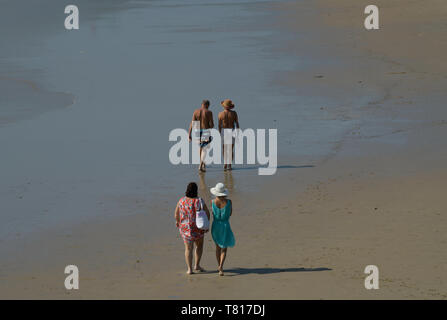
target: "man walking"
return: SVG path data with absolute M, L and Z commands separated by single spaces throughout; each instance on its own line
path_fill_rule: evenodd
M 209 109 L 210 104 L 209 100 L 203 100 L 202 103 L 201 108 L 195 110 L 193 114 L 191 123 L 189 129 L 189 141 L 193 140 L 192 139 L 192 130 L 195 122 L 200 124 L 200 128 L 194 128 L 196 129 L 200 129 L 200 136 L 199 140 L 200 148 L 199 154 L 200 158 L 200 162 L 199 171 L 204 172 L 206 171 L 205 166 L 205 159 L 206 153 L 204 149 L 212 140 L 212 137 L 209 129 L 214 128 L 213 118 L 213 114 Z
M 222 128 L 225 134 L 225 129 L 229 129 L 234 130 L 235 128 L 240 129 L 239 124 L 237 112 L 232 110 L 234 106 L 233 102 L 229 98 L 221 102 L 221 104 L 224 110 L 218 114 L 218 125 L 219 131 L 222 136 Z M 224 170 L 232 170 L 231 164 L 234 157 L 234 134 L 232 134 L 232 140 L 230 144 L 227 143 L 224 136 L 223 150 L 224 156 Z

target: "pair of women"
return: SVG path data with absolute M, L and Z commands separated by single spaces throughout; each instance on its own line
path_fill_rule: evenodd
M 188 184 L 185 196 L 180 199 L 176 207 L 175 212 L 176 226 L 177 226 L 185 244 L 185 258 L 188 269 L 186 274 L 192 274 L 195 272 L 201 272 L 205 271 L 200 265 L 203 248 L 204 235 L 209 231 L 200 229 L 196 226 L 196 213 L 202 209 L 206 212 L 209 220 L 210 218 L 210 213 L 205 203 L 198 195 L 198 188 L 196 183 L 192 182 Z M 229 223 L 229 219 L 232 214 L 232 204 L 231 200 L 227 198 L 228 191 L 222 183 L 218 183 L 215 187 L 210 189 L 211 193 L 217 197 L 212 202 L 213 221 L 211 228 L 212 237 L 216 245 L 216 256 L 218 267 L 219 275 L 224 276 L 223 267 L 227 252 L 227 247 L 233 247 L 235 243 L 235 239 Z M 195 265 L 192 269 L 193 251 L 194 251 Z

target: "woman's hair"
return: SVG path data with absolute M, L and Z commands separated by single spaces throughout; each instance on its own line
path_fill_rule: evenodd
M 198 194 L 198 188 L 196 183 L 192 182 L 191 181 L 188 185 L 185 193 L 186 197 L 192 198 L 196 198 Z

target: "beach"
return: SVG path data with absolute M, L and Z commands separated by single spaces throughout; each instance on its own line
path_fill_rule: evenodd
M 375 1 L 381 15 L 380 30 L 368 31 L 363 28 L 365 1 L 342 0 L 336 1 L 285 1 L 227 5 L 213 4 L 223 10 L 220 22 L 230 13 L 264 18 L 240 24 L 219 24 L 205 37 L 197 24 L 174 26 L 175 36 L 195 38 L 210 56 L 223 48 L 206 49 L 210 41 L 235 44 L 235 37 L 245 44 L 232 50 L 249 55 L 247 60 L 232 60 L 231 53 L 218 58 L 247 65 L 246 77 L 234 70 L 241 77 L 225 92 L 234 92 L 240 105 L 243 127 L 278 127 L 278 172 L 272 177 L 256 176 L 257 166 L 236 167 L 231 173 L 213 165 L 205 175 L 198 175 L 195 167 L 173 167 L 167 162 L 168 128 L 156 127 L 143 132 L 145 119 L 138 120 L 143 105 L 129 103 L 127 109 L 136 114 L 126 116 L 118 106 L 132 100 L 132 95 L 146 90 L 144 70 L 132 69 L 137 84 L 130 90 L 123 89 L 117 97 L 108 93 L 108 87 L 126 83 L 112 77 L 104 83 L 93 77 L 88 83 L 63 82 L 35 92 L 16 80 L 7 82 L 14 90 L 40 96 L 61 107 L 56 113 L 51 103 L 41 116 L 19 113 L 10 116 L 0 129 L 0 146 L 13 155 L 4 159 L 8 167 L 23 165 L 20 183 L 14 170 L 3 172 L 2 196 L 4 224 L 1 241 L 0 298 L 49 299 L 447 299 L 447 222 L 444 214 L 446 207 L 447 113 L 445 109 L 447 76 L 447 26 L 444 21 L 447 8 L 442 1 L 431 0 L 429 5 L 415 1 Z M 221 180 L 229 188 L 234 210 L 231 222 L 237 245 L 228 251 L 224 278 L 217 275 L 213 241 L 206 235 L 202 266 L 209 272 L 186 276 L 182 242 L 174 223 L 174 208 L 189 180 L 198 182 L 200 195 L 210 204 L 209 188 Z M 187 126 L 199 88 L 189 84 L 176 93 L 162 117 L 170 117 L 174 126 Z M 69 291 L 64 288 L 64 267 L 71 263 L 80 268 L 80 289 Z M 365 290 L 365 270 L 367 265 L 376 265 L 380 272 L 380 290 Z M 33 206 L 38 209 L 61 210 L 62 217 L 49 219 L 17 215 Z M 15 146 L 9 140 L 51 124 L 58 119 L 60 124 Z M 154 38 L 145 54 L 155 51 L 158 58 L 176 43 Z M 155 93 L 173 85 L 162 77 L 152 84 L 154 94 L 146 97 L 161 103 L 166 95 Z M 51 141 L 57 128 L 66 136 L 58 151 L 53 151 L 53 144 L 38 141 Z M 210 95 L 217 96 L 225 81 L 202 84 Z M 172 63 L 182 83 L 192 71 L 180 63 Z M 35 167 L 27 167 L 31 146 L 48 147 L 35 153 Z M 143 136 L 160 130 L 167 135 L 164 141 Z M 141 146 L 145 143 L 163 152 L 156 156 Z M 58 164 L 48 164 L 44 151 L 59 159 Z M 96 61 L 94 55 L 85 60 L 89 69 Z M 18 196 L 24 196 L 25 204 L 15 206 Z M 215 62 L 204 57 L 203 66 L 211 66 Z M 108 64 L 99 66 L 107 79 Z M 75 118 L 75 123 L 67 125 L 63 117 Z M 257 120 L 249 114 L 255 110 L 262 114 Z M 190 60 L 191 68 L 200 64 L 198 58 Z M 262 56 L 262 60 L 250 59 L 249 53 Z M 98 93 L 88 90 L 89 85 L 104 91 Z M 222 63 L 215 71 L 224 72 L 226 64 Z M 137 11 L 131 11 L 129 19 L 139 17 Z M 107 113 L 108 122 L 97 123 Z M 225 37 L 226 32 L 233 32 L 231 41 Z M 186 99 L 188 106 L 176 112 Z M 50 181 L 43 178 L 46 173 L 54 177 Z M 95 105 L 83 104 L 90 97 Z M 62 165 L 72 161 L 80 166 Z M 246 91 L 236 89 L 246 83 Z M 164 74 L 154 65 L 153 72 Z M 93 130 L 100 123 L 104 129 Z M 122 134 L 109 135 L 117 129 Z

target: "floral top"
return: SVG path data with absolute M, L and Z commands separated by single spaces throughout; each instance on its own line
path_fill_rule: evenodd
M 178 205 L 180 218 L 179 231 L 184 241 L 194 241 L 199 240 L 203 237 L 205 232 L 197 228 L 196 223 L 196 212 L 200 210 L 200 202 L 201 198 L 189 198 L 185 196 L 179 200 Z

